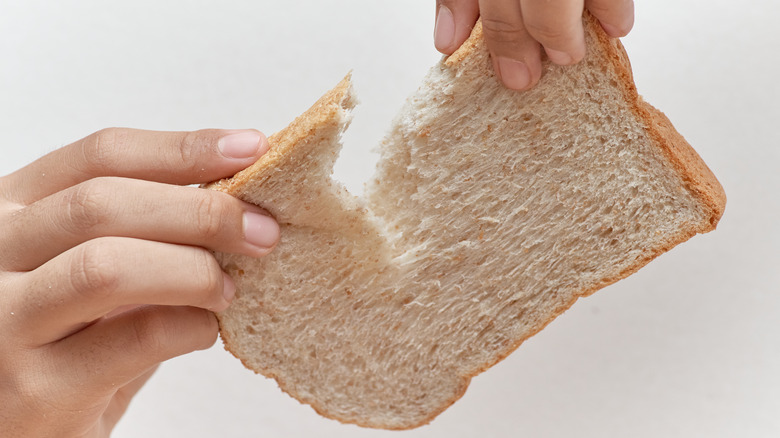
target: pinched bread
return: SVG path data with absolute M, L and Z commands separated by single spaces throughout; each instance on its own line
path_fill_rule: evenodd
M 595 20 L 585 16 L 588 53 L 581 64 L 565 68 L 546 63 L 543 78 L 535 89 L 520 93 L 505 89 L 495 78 L 479 25 L 459 51 L 433 68 L 400 113 L 381 146 L 379 165 L 363 199 L 354 197 L 330 177 L 354 103 L 349 76 L 288 127 L 270 138 L 272 149 L 253 166 L 210 187 L 264 207 L 276 217 L 282 228 L 282 241 L 271 255 L 260 259 L 218 253 L 222 266 L 236 281 L 238 289 L 233 305 L 218 316 L 225 346 L 250 369 L 277 380 L 282 389 L 327 417 L 370 427 L 400 429 L 424 425 L 464 394 L 471 377 L 494 365 L 580 298 L 631 274 L 657 256 L 698 233 L 714 230 L 725 206 L 725 194 L 713 174 L 662 113 L 641 100 L 636 91 L 626 54 L 618 41 L 607 38 Z

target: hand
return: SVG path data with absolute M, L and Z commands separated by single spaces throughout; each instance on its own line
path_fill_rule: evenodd
M 579 62 L 585 54 L 584 32 L 582 25 L 583 10 L 588 9 L 600 22 L 607 34 L 613 37 L 625 36 L 632 29 L 634 18 L 633 0 L 437 0 L 436 22 L 434 34 L 435 46 L 442 53 L 450 55 L 467 39 L 477 19 L 481 16 L 485 39 L 493 61 L 494 70 L 506 87 L 517 90 L 526 90 L 534 86 L 541 77 L 541 57 L 542 49 L 553 63 L 565 66 Z
M 251 164 L 269 148 L 266 138 L 257 131 L 150 132 L 125 129 L 106 129 L 65 147 L 0 180 L 0 382 L 0 421 L 3 437 L 107 437 L 133 397 L 161 361 L 214 344 L 219 329 L 213 312 L 226 309 L 235 291 L 234 283 L 221 269 L 209 249 L 258 257 L 267 254 L 278 241 L 279 229 L 275 221 L 258 208 L 223 193 L 182 186 L 227 177 Z

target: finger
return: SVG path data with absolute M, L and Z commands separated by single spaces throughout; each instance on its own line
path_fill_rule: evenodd
M 11 279 L 15 290 L 25 290 L 25 294 L 8 296 L 9 308 L 15 313 L 14 326 L 15 335 L 26 340 L 27 344 L 34 347 L 59 340 L 81 329 L 118 307 L 145 304 L 172 305 L 184 305 L 219 311 L 227 307 L 235 292 L 235 284 L 221 269 L 211 253 L 204 249 L 143 240 L 111 237 L 91 240 L 53 259 L 36 270 Z
M 479 4 L 478 0 L 437 0 L 436 5 L 436 20 L 434 30 L 434 42 L 436 49 L 443 53 L 448 55 L 453 53 L 469 36 L 479 16 Z
M 484 36 L 491 55 L 495 72 L 506 87 L 516 90 L 526 90 L 535 85 L 541 77 L 541 49 L 538 42 L 534 40 L 527 31 L 523 22 L 523 17 L 518 0 L 504 0 L 500 1 L 480 0 L 479 4 Z
M 614 37 L 621 37 L 627 35 L 633 27 L 634 21 L 634 4 L 633 0 L 585 0 L 585 7 L 597 18 L 608 35 Z
M 143 375 L 160 362 L 191 352 L 209 348 L 217 340 L 218 326 L 214 313 L 201 309 L 189 307 L 146 306 L 110 319 L 102 320 L 79 332 L 47 347 L 45 354 L 62 364 L 55 377 L 60 387 L 79 388 L 82 394 L 112 393 Z
M 88 240 L 106 236 L 130 237 L 165 242 L 200 246 L 224 252 L 239 253 L 252 256 L 266 255 L 279 239 L 279 228 L 275 221 L 260 209 L 221 192 L 115 177 L 102 177 L 89 180 L 40 200 L 10 216 L 4 224 L 5 230 L 0 237 L 4 248 L 24 248 L 24 251 L 6 251 L 0 253 L 0 265 L 10 270 L 25 271 L 34 269 L 55 256 Z
M 106 409 L 103 416 L 104 422 L 105 436 L 108 436 L 110 431 L 114 428 L 126 411 L 132 399 L 140 390 L 152 376 L 159 366 L 155 365 L 149 370 L 145 372 L 117 390 Z
M 531 0 L 520 0 L 525 24 L 530 34 L 543 46 L 548 57 L 553 62 L 560 65 L 569 65 L 580 61 L 585 55 L 584 31 L 582 23 L 582 17 L 584 5 L 582 0 L 549 0 L 545 1 Z
M 161 132 L 137 130 L 122 128 L 110 128 L 98 132 L 43 157 L 3 179 L 3 185 L 14 188 L 11 192 L 14 202 L 26 205 L 59 191 L 96 177 L 105 176 L 117 176 L 176 184 L 203 183 L 230 176 L 251 164 L 268 149 L 268 142 L 260 132 L 252 130 L 233 131 L 227 130 L 205 130 L 190 132 Z

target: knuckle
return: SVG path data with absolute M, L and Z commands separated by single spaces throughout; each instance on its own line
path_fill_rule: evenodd
M 199 168 L 204 152 L 208 154 L 216 149 L 212 147 L 216 142 L 215 130 L 199 130 L 188 132 L 182 136 L 176 148 L 178 155 L 177 159 L 187 168 L 191 170 L 203 170 Z
M 483 30 L 487 38 L 495 43 L 517 43 L 522 41 L 527 38 L 525 30 L 520 22 L 514 22 L 499 18 L 494 18 L 482 17 Z
M 107 205 L 110 199 L 110 194 L 108 178 L 96 178 L 80 184 L 76 186 L 72 194 L 66 202 L 67 222 L 73 230 L 81 232 L 91 230 L 104 224 L 109 221 Z
M 192 267 L 197 282 L 195 287 L 200 299 L 199 300 L 201 304 L 204 308 L 208 308 L 214 302 L 216 298 L 220 297 L 223 284 L 223 277 L 222 272 L 213 256 L 207 250 L 197 249 L 194 254 L 194 260 Z
M 149 355 L 156 357 L 163 356 L 167 345 L 177 337 L 170 321 L 163 312 L 151 310 L 141 313 L 131 320 L 131 341 L 138 350 L 140 354 Z
M 108 169 L 113 169 L 117 168 L 121 160 L 117 152 L 125 147 L 129 134 L 129 130 L 124 128 L 107 128 L 96 132 L 86 138 L 82 143 L 82 151 L 84 160 L 88 170 L 92 172 L 98 172 Z
M 542 21 L 534 21 L 527 23 L 527 30 L 533 37 L 544 45 L 553 45 L 558 46 L 565 42 L 569 39 L 569 35 L 564 27 L 546 22 Z
M 189 132 L 181 138 L 177 146 L 178 158 L 183 164 L 191 167 L 196 156 L 198 155 L 195 150 L 195 146 L 198 142 L 198 135 L 194 132 Z
M 21 405 L 27 409 L 52 413 L 63 412 L 69 411 L 66 400 L 73 400 L 72 395 L 63 388 L 63 382 L 55 376 L 47 376 L 37 371 L 20 372 L 15 381 L 15 392 Z
M 217 340 L 218 328 L 214 317 L 210 312 L 200 309 L 189 308 L 173 311 L 154 309 L 141 313 L 132 319 L 131 336 L 129 340 L 138 354 L 150 357 L 156 360 L 163 360 L 182 352 L 208 348 Z
M 215 317 L 213 313 L 209 311 L 201 309 L 192 309 L 190 310 L 195 313 L 191 315 L 191 322 L 193 325 L 192 331 L 198 334 L 193 339 L 192 349 L 201 350 L 211 347 L 216 341 L 218 337 L 219 327 Z
M 42 405 L 42 401 L 51 398 L 52 388 L 47 379 L 36 376 L 32 373 L 22 371 L 13 378 L 5 382 L 7 386 L 10 386 L 15 396 L 18 408 L 26 409 L 36 411 L 48 406 Z
M 212 241 L 221 235 L 223 228 L 223 224 L 227 223 L 228 220 L 231 215 L 231 210 L 229 206 L 217 192 L 206 192 L 200 193 L 200 197 L 197 201 L 197 206 L 194 211 L 195 213 L 195 223 L 196 231 L 201 236 L 205 237 L 208 241 Z
M 120 263 L 115 252 L 105 239 L 96 239 L 79 246 L 70 268 L 70 276 L 71 286 L 74 292 L 90 299 L 103 298 L 111 295 L 117 288 L 120 281 Z

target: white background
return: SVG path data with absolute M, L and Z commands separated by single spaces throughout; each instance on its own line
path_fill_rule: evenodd
M 719 177 L 730 199 L 717 232 L 695 238 L 656 260 L 638 273 L 581 301 L 500 364 L 474 380 L 465 396 L 430 425 L 408 432 L 373 431 L 324 419 L 278 390 L 274 382 L 252 374 L 218 344 L 213 349 L 166 362 L 139 395 L 114 433 L 116 437 L 160 436 L 219 437 L 570 437 L 780 437 L 780 198 L 780 134 L 780 84 L 780 5 L 777 1 L 639 0 L 635 30 L 625 40 L 641 95 L 666 113 Z M 374 156 L 368 153 L 378 142 L 393 115 L 438 56 L 432 45 L 433 0 L 231 1 L 0 1 L 0 175 L 11 172 L 39 156 L 106 126 L 169 130 L 255 127 L 269 134 L 282 128 L 352 68 L 360 101 L 336 174 L 356 192 L 372 172 Z

